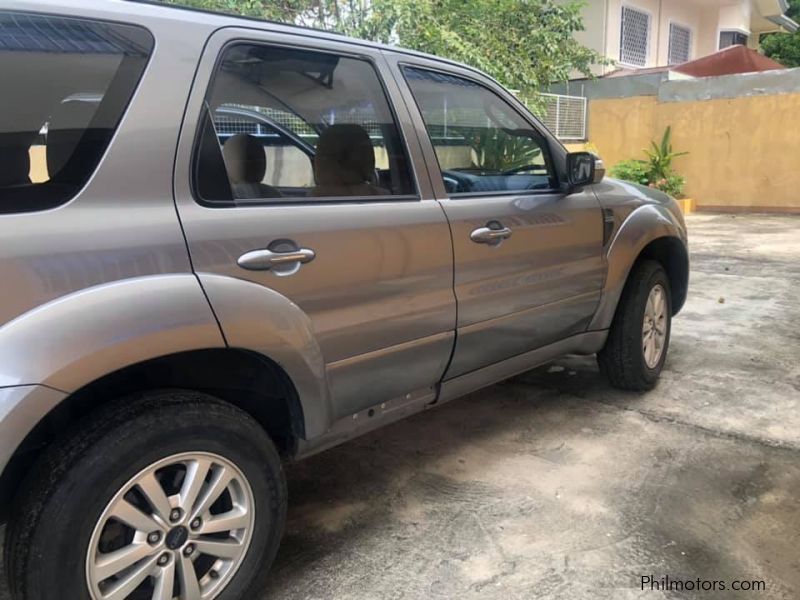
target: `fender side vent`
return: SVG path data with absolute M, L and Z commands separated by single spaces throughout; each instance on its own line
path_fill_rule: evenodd
M 611 239 L 611 236 L 614 230 L 615 220 L 613 210 L 605 208 L 602 209 L 603 215 L 603 246 L 606 247 Z

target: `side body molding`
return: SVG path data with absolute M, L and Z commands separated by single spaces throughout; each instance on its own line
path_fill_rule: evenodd
M 71 393 L 102 376 L 126 366 L 157 357 L 188 350 L 224 347 L 224 341 L 213 314 L 196 278 L 190 274 L 167 274 L 120 280 L 100 285 L 61 297 L 21 315 L 0 327 L 0 387 L 39 384 L 64 392 Z
M 664 206 L 656 204 L 647 204 L 634 210 L 621 225 L 610 244 L 607 254 L 607 276 L 600 304 L 592 322 L 589 327 L 590 331 L 608 329 L 611 325 L 617 306 L 630 271 L 638 256 L 647 245 L 659 238 L 678 238 L 686 247 L 687 237 L 684 228 L 671 211 Z
M 284 370 L 294 385 L 303 411 L 306 439 L 312 439 L 324 433 L 330 426 L 332 419 L 329 390 L 324 359 L 314 333 L 311 321 L 307 314 L 288 298 L 273 290 L 245 280 L 199 271 L 198 276 L 220 323 L 228 346 L 249 350 L 270 358 Z

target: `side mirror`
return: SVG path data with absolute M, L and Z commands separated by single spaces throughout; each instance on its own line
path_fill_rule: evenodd
M 572 152 L 567 155 L 567 173 L 568 183 L 571 188 L 579 188 L 585 186 L 595 184 L 596 168 L 596 157 L 592 153 L 586 152 Z

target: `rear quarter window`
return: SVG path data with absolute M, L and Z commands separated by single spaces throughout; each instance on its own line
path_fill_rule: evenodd
M 0 214 L 41 210 L 64 204 L 77 194 L 94 172 L 116 129 L 139 81 L 153 48 L 153 38 L 147 30 L 137 26 L 77 18 L 6 11 L 0 11 L 0 176 Z

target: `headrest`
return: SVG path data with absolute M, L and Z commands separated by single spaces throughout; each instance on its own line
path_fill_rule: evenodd
M 247 183 L 261 183 L 266 173 L 266 155 L 262 143 L 255 137 L 249 134 L 240 133 L 231 137 L 224 143 L 222 150 L 223 156 L 229 179 L 232 184 Z
M 22 145 L 13 145 L 7 146 L 4 144 L 5 140 L 0 140 L 0 187 L 10 186 L 30 183 L 29 173 L 30 171 L 30 163 L 29 148 Z
M 51 179 L 64 179 L 65 173 L 59 174 L 75 152 L 92 119 L 100 103 L 94 101 L 72 100 L 60 103 L 51 116 L 48 123 L 46 153 L 48 173 Z
M 326 129 L 320 136 L 317 144 L 314 168 L 315 180 L 318 185 L 344 184 L 350 185 L 368 182 L 373 177 L 375 166 L 375 156 L 372 143 L 367 132 L 362 126 L 355 124 L 335 124 Z

